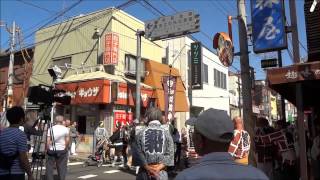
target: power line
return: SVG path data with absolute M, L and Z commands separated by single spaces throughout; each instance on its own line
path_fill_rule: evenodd
M 20 0 L 15 0 L 17 1 L 30 6 L 40 9 L 49 13 L 58 13 L 55 11 L 53 11 L 43 7 L 41 7 L 35 4 L 28 1 Z
M 217 7 L 218 11 L 223 15 L 228 16 L 228 13 L 222 9 L 221 8 L 220 6 L 216 6 L 213 2 L 215 1 L 209 1 L 210 5 L 214 7 Z
M 171 5 L 167 0 L 162 0 L 162 2 L 163 2 L 176 13 L 179 11 Z M 202 31 L 199 32 L 209 40 L 211 41 L 213 39 L 210 37 L 211 36 L 206 33 Z
M 147 5 L 160 14 L 161 16 L 165 16 L 165 14 L 160 11 L 160 10 L 156 8 L 150 3 L 146 0 L 143 0 Z
M 149 10 L 154 16 L 158 17 L 158 14 L 155 12 L 151 10 L 146 6 L 148 5 L 143 4 L 140 0 L 136 1 L 147 10 Z
M 90 25 L 96 27 L 98 27 L 90 24 L 89 23 L 102 17 L 112 12 L 108 11 L 107 12 L 99 14 L 88 19 L 81 21 L 78 20 L 79 23 L 77 24 L 72 24 L 75 26 L 72 29 L 66 32 L 61 32 L 60 34 L 56 35 L 53 36 L 43 40 L 36 43 L 30 44 L 28 45 L 29 47 L 38 45 L 50 40 L 55 39 L 53 38 L 59 37 L 70 32 L 80 28 L 81 27 L 85 25 Z M 124 8 L 129 5 L 133 2 L 136 2 L 132 0 L 128 0 L 127 2 L 120 5 L 115 8 L 116 9 L 120 9 Z M 48 32 L 52 32 L 57 30 L 55 29 L 51 31 Z
M 174 9 L 174 5 L 173 7 L 167 0 L 162 0 L 162 2 L 163 2 L 170 8 L 175 12 L 179 12 L 178 11 L 175 7 Z
M 67 8 L 62 10 L 63 11 L 58 12 L 52 16 L 43 20 L 29 28 L 24 32 L 27 32 L 32 29 L 36 27 L 44 21 L 46 21 L 50 19 L 52 20 L 49 21 L 43 25 L 36 30 L 32 32 L 25 37 L 24 37 L 23 41 L 25 41 L 33 35 L 38 31 L 38 29 L 40 29 L 46 26 L 54 21 L 64 14 L 72 9 L 84 0 L 79 0 L 79 1 L 71 5 Z M 16 0 L 24 3 L 26 1 Z M 32 4 L 28 2 L 27 2 L 30 6 Z M 41 8 L 40 6 L 39 8 Z M 50 18 L 54 18 L 52 19 Z
M 91 18 L 81 22 L 82 23 L 72 28 L 71 31 L 69 28 L 65 33 L 63 30 L 58 34 L 46 39 L 41 41 L 34 44 L 35 46 L 41 44 L 45 42 L 61 36 L 68 34 L 70 32 L 78 29 L 84 25 L 88 24 L 89 23 L 94 20 L 99 19 L 99 18 L 104 16 L 112 12 L 110 11 L 108 11 L 103 13 L 92 17 Z M 117 6 L 116 9 L 118 10 L 122 10 L 120 9 L 124 8 L 129 5 L 133 2 L 135 2 L 132 0 L 128 0 L 128 1 L 124 3 Z M 37 65 L 41 67 L 41 63 L 40 61 Z M 48 51 L 44 51 L 43 53 L 50 52 L 49 49 Z M 55 46 L 53 45 L 50 47 L 52 48 Z M 38 68 L 37 67 L 36 65 L 34 69 Z M 41 61 L 45 61 L 46 59 L 45 60 L 41 60 Z M 57 43 L 58 41 L 54 42 Z

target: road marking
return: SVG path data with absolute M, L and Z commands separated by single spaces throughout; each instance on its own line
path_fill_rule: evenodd
M 82 162 L 74 162 L 73 163 L 69 163 L 66 165 L 70 166 L 73 166 L 85 164 Z M 37 167 L 36 165 L 31 169 L 38 170 L 36 169 L 41 170 L 41 166 Z M 42 170 L 45 170 L 47 168 L 44 166 L 43 165 Z
M 103 173 L 110 174 L 120 172 L 120 170 L 108 170 L 110 171 L 106 171 Z
M 68 163 L 68 166 L 81 165 L 85 163 L 82 162 L 71 162 L 73 163 Z
M 92 178 L 98 176 L 96 175 L 91 174 L 87 175 L 78 177 L 78 179 L 87 179 Z

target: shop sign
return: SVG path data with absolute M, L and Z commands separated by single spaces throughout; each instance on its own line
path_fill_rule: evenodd
M 131 105 L 133 106 L 135 103 L 135 98 L 136 94 L 135 93 L 135 89 L 131 88 L 127 88 L 127 86 L 120 85 L 118 89 L 117 95 L 117 99 L 116 104 Z M 141 89 L 141 100 L 143 104 L 143 105 L 145 108 L 148 104 L 148 100 L 150 96 L 151 98 L 152 92 L 152 90 L 145 89 Z
M 174 118 L 175 112 L 175 103 L 176 85 L 177 77 L 171 76 L 164 76 L 162 80 L 163 84 L 164 95 L 165 101 L 165 116 L 166 122 L 170 121 Z
M 118 64 L 119 48 L 119 38 L 118 34 L 113 33 L 111 32 L 112 33 L 107 33 L 105 36 L 105 48 L 104 55 L 103 64 L 108 65 L 113 65 Z
M 191 83 L 192 89 L 202 89 L 203 85 L 202 78 L 202 49 L 201 42 L 193 42 L 195 43 L 191 43 Z
M 285 29 L 285 24 L 284 9 L 283 4 L 284 4 L 283 0 L 251 0 L 251 7 L 252 27 L 253 45 L 253 49 L 255 53 L 260 53 L 284 49 L 287 47 L 287 41 Z
M 310 63 L 306 63 L 293 65 L 288 67 L 271 69 L 267 71 L 267 76 L 269 80 L 269 83 L 274 84 L 293 82 L 307 80 L 316 80 L 320 79 L 320 63 L 318 62 L 314 62 Z
M 100 103 L 109 103 L 109 101 L 110 100 L 102 98 L 106 95 L 107 96 L 108 92 L 109 91 L 105 91 L 105 87 L 104 89 L 105 84 L 104 80 L 95 80 L 91 81 L 79 82 L 72 83 L 60 84 L 56 84 L 57 88 L 65 90 L 67 95 L 71 96 L 71 104 L 81 104 Z M 106 93 L 107 93 L 107 94 L 103 94 Z
M 115 111 L 114 114 L 114 121 L 113 125 L 114 124 L 113 128 L 115 131 L 116 127 L 116 125 L 119 121 L 123 127 L 123 125 L 128 125 L 132 122 L 133 118 L 133 113 L 131 112 L 119 111 Z
M 278 59 L 274 58 L 270 59 L 265 59 L 261 60 L 261 68 L 264 68 L 277 67 L 278 63 Z
M 313 79 L 314 77 L 319 78 L 320 76 L 320 69 L 317 69 L 313 71 L 311 71 L 309 67 L 305 67 L 304 70 L 300 71 L 292 70 L 287 70 L 285 74 L 286 75 L 284 75 L 287 80 L 294 80 L 299 79 L 299 76 L 301 76 L 303 80 L 304 79 L 308 80 L 309 79 Z

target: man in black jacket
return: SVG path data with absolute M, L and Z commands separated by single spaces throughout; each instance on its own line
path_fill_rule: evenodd
M 123 154 L 122 154 L 124 142 L 124 136 L 125 136 L 124 132 L 121 127 L 121 123 L 119 122 L 117 122 L 116 127 L 117 128 L 116 130 L 110 138 L 110 140 L 115 148 L 115 154 L 114 159 L 112 165 L 112 166 L 116 166 L 115 165 L 118 160 L 118 157 L 120 157 L 122 163 L 123 161 Z

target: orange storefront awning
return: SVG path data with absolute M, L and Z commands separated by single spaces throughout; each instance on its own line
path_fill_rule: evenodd
M 67 94 L 72 97 L 71 98 L 71 104 L 105 104 L 110 103 L 110 80 L 99 79 L 97 80 L 88 80 L 76 82 L 62 83 L 56 84 L 56 88 L 66 91 L 66 95 Z
M 126 79 L 123 77 L 113 75 L 103 72 L 92 72 L 90 73 L 79 74 L 77 75 L 72 75 L 62 80 L 56 84 L 56 88 L 60 89 L 65 90 L 67 94 L 71 96 L 71 104 L 77 105 L 78 104 L 108 104 L 112 102 L 115 104 L 133 106 L 135 105 L 135 81 L 133 80 Z M 153 90 L 151 87 L 141 83 L 141 105 L 145 107 L 148 105 L 149 100 L 153 95 Z M 111 96 L 111 86 L 112 82 L 118 82 L 117 95 L 116 93 L 117 100 L 113 102 Z
M 163 111 L 165 110 L 165 101 L 164 92 L 162 84 L 162 77 L 170 75 L 178 77 L 177 80 L 176 86 L 175 103 L 175 111 L 178 112 L 187 112 L 189 111 L 189 107 L 187 97 L 185 91 L 185 87 L 180 77 L 181 77 L 179 71 L 175 68 L 171 68 L 167 65 L 163 64 L 150 60 L 148 60 L 145 65 L 146 69 L 149 73 L 148 74 L 145 78 L 144 83 L 148 85 L 153 87 L 155 89 L 155 93 L 153 97 L 156 98 L 156 101 L 159 108 Z

